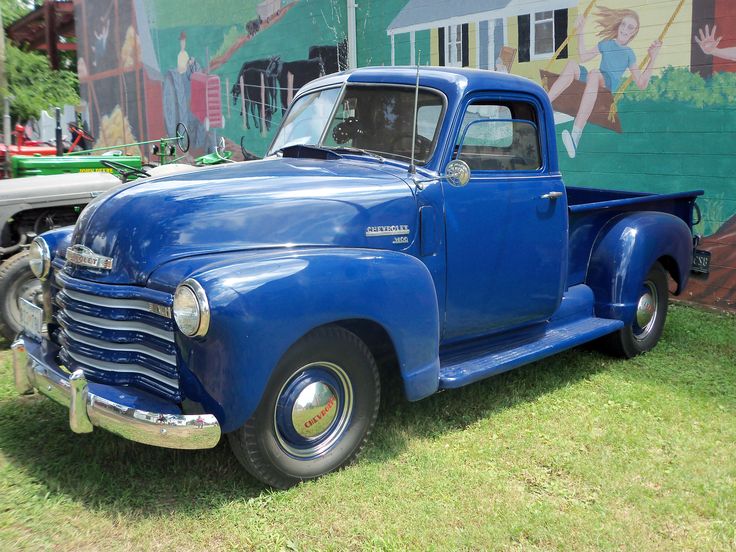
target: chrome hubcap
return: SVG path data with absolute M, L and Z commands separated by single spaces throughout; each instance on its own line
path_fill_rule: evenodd
M 42 298 L 43 293 L 41 283 L 36 277 L 31 274 L 26 277 L 20 279 L 13 283 L 8 293 L 6 301 L 6 308 L 17 325 L 19 331 L 21 327 L 21 319 L 19 301 L 22 298 L 39 307 L 43 307 Z
M 335 420 L 339 407 L 337 395 L 331 387 L 321 382 L 316 382 L 308 385 L 298 396 L 292 410 L 292 423 L 298 434 L 305 438 L 316 438 L 324 434 Z
M 274 426 L 276 439 L 284 452 L 298 459 L 311 459 L 328 452 L 345 434 L 351 420 L 353 405 L 353 389 L 350 379 L 340 366 L 329 362 L 316 362 L 301 367 L 281 388 L 274 411 Z
M 634 337 L 640 340 L 645 339 L 651 332 L 656 322 L 657 317 L 658 303 L 656 289 L 651 281 L 645 281 L 642 294 L 639 299 L 636 314 L 636 320 L 634 330 Z

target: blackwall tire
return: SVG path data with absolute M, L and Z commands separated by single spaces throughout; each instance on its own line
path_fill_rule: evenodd
M 666 271 L 659 263 L 655 263 L 650 270 L 641 285 L 636 314 L 633 322 L 620 330 L 603 338 L 599 342 L 600 348 L 605 352 L 614 356 L 630 358 L 650 350 L 657 344 L 661 336 L 667 316 L 669 291 Z
M 275 369 L 260 405 L 254 414 L 242 427 L 227 435 L 233 452 L 249 473 L 274 488 L 288 488 L 302 481 L 316 478 L 340 468 L 354 461 L 363 449 L 375 423 L 380 403 L 380 385 L 379 372 L 374 359 L 366 345 L 354 334 L 340 327 L 330 326 L 314 330 L 289 349 Z
M 32 272 L 28 260 L 28 251 L 22 251 L 4 261 L 0 267 L 0 333 L 7 339 L 12 339 L 21 331 L 20 312 L 18 305 L 18 299 L 22 297 L 38 305 L 41 297 L 41 283 Z

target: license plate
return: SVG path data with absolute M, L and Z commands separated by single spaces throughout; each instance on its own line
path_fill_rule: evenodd
M 39 307 L 22 298 L 19 299 L 19 304 L 21 319 L 21 324 L 25 332 L 37 337 L 42 337 L 43 314 L 43 310 Z
M 707 251 L 695 249 L 694 252 L 693 261 L 691 271 L 696 273 L 703 274 L 709 274 L 710 268 L 711 253 Z

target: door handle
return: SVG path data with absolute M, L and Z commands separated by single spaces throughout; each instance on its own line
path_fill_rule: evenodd
M 547 193 L 539 197 L 542 199 L 547 199 L 551 200 L 559 198 L 563 196 L 563 192 L 557 191 Z

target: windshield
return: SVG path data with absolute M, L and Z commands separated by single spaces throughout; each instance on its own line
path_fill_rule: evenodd
M 269 152 L 271 154 L 283 148 L 294 145 L 307 144 L 317 145 L 324 129 L 325 124 L 331 113 L 339 95 L 340 88 L 332 88 L 323 90 L 303 96 L 293 103 L 286 118 L 282 124 Z
M 412 152 L 412 134 L 415 94 L 415 89 L 410 87 L 380 86 L 347 86 L 329 122 L 339 89 L 322 90 L 299 98 L 293 105 L 270 150 L 271 154 L 286 146 L 297 144 L 308 144 L 337 149 L 352 148 L 396 159 L 410 161 Z M 426 163 L 435 148 L 444 102 L 439 94 L 420 89 L 418 97 L 417 128 L 415 143 L 415 159 L 418 165 Z M 319 140 L 325 128 L 324 137 L 320 145 Z

